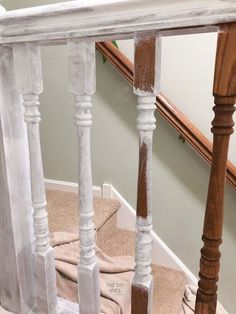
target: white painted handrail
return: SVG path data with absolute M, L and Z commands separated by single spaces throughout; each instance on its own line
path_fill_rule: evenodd
M 86 1 L 74 1 L 18 10 L 7 12 L 0 17 L 0 24 L 2 27 L 2 34 L 0 37 L 0 43 L 7 43 L 33 41 L 40 41 L 65 40 L 69 38 L 82 37 L 92 37 L 97 40 L 132 36 L 135 31 L 150 30 L 156 29 L 161 30 L 167 30 L 179 28 L 209 26 L 227 22 L 236 22 L 236 2 L 231 0 L 206 0 L 202 1 L 190 0 L 145 0 L 88 0 Z M 208 27 L 202 31 L 209 31 Z

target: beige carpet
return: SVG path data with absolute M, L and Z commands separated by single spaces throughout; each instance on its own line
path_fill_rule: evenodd
M 173 269 L 155 265 L 152 265 L 152 269 L 154 284 L 153 314 L 194 314 L 195 292 L 192 287 L 185 288 L 187 283 L 184 273 Z M 101 243 L 100 247 L 105 254 L 115 257 L 120 256 L 134 256 L 135 240 L 135 233 L 127 230 L 115 228 L 116 222 L 114 218 L 116 212 L 121 205 L 116 200 L 96 198 L 94 199 L 95 222 L 97 229 L 105 236 L 110 233 Z M 74 193 L 48 190 L 47 193 L 49 225 L 50 232 L 61 231 L 72 232 L 76 232 L 75 238 L 77 237 L 78 225 L 77 194 Z M 217 314 L 228 314 L 219 303 Z M 0 306 L 0 313 L 11 313 L 6 311 Z M 183 296 L 185 301 L 181 307 Z M 74 248 L 72 251 L 79 253 Z M 75 276 L 77 277 L 77 271 Z
M 96 254 L 99 265 L 99 277 L 101 293 L 101 314 L 126 314 L 131 312 L 131 300 L 130 289 L 134 273 L 134 258 L 130 256 L 109 257 L 96 246 Z M 78 267 L 80 256 L 78 248 L 79 248 L 79 243 L 78 234 L 62 232 L 56 232 L 51 235 L 51 244 L 54 248 L 55 261 L 56 267 L 58 296 L 73 302 L 78 302 L 78 290 L 77 286 L 78 280 Z M 84 293 L 88 294 L 91 292 L 86 285 L 83 288 Z
M 54 190 L 47 190 L 47 208 L 48 214 L 49 228 L 50 232 L 62 231 L 71 232 L 78 232 L 79 217 L 78 216 L 78 201 L 76 193 L 69 192 L 65 192 Z M 94 198 L 94 213 L 95 211 L 94 221 L 98 231 L 110 217 L 119 209 L 120 205 L 118 201 L 113 199 Z
M 185 288 L 187 282 L 184 273 L 168 268 L 154 265 L 152 266 L 154 281 L 154 314 L 175 314 L 180 313 L 182 300 Z M 47 191 L 48 210 L 49 218 L 49 228 L 51 232 L 60 231 L 74 232 L 78 230 L 77 203 L 77 195 L 73 193 L 57 191 Z M 134 256 L 135 240 L 135 234 L 134 232 L 122 229 L 114 229 L 112 235 L 100 246 L 104 253 L 110 256 L 122 256 L 127 255 Z M 115 200 L 97 198 L 94 200 L 95 222 L 97 229 L 101 228 L 105 221 L 117 211 L 119 207 L 119 203 Z
M 182 300 L 187 282 L 186 278 L 183 272 L 178 271 L 173 269 L 155 265 L 152 265 L 152 269 L 154 284 L 154 297 L 153 304 L 154 314 L 175 314 L 180 313 L 181 308 Z M 112 238 L 108 239 L 101 248 L 107 255 L 112 256 L 116 256 L 129 255 L 134 256 L 135 249 L 135 233 L 131 231 L 122 229 L 118 229 L 113 232 Z
M 130 295 L 134 266 L 134 259 L 130 256 L 120 256 L 116 254 L 111 258 L 97 247 L 96 251 L 100 269 L 101 303 L 101 312 L 105 314 L 126 314 L 130 313 Z M 73 302 L 77 302 L 77 266 L 79 259 L 79 243 L 77 234 L 55 232 L 51 238 L 51 245 L 54 246 L 57 274 L 58 295 Z M 153 265 L 154 291 L 153 314 L 180 313 L 181 309 L 182 299 L 185 290 L 186 280 L 182 272 L 177 271 L 167 268 Z M 112 285 L 110 285 L 115 283 L 122 283 L 124 291 L 113 292 Z M 119 233 L 123 235 L 123 230 L 119 228 Z

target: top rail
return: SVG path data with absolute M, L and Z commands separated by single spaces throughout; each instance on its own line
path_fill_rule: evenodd
M 199 32 L 212 30 L 212 25 L 229 22 L 236 22 L 236 1 L 228 0 L 206 0 L 202 1 L 190 0 L 86 0 L 72 1 L 49 5 L 4 12 L 0 17 L 1 34 L 0 39 L 0 44 L 18 42 L 47 41 L 64 40 L 75 37 L 90 37 L 97 41 L 106 39 L 121 38 L 128 38 L 132 36 L 135 31 L 159 29 L 157 30 L 169 30 L 166 34 L 170 35 L 172 29 L 175 34 L 176 29 L 193 28 L 199 27 Z

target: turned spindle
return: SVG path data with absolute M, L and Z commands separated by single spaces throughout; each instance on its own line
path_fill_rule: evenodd
M 27 125 L 28 142 L 29 150 L 32 199 L 32 205 L 34 209 L 34 226 L 35 242 L 36 246 L 34 270 L 35 274 L 36 296 L 38 309 L 38 313 L 43 314 L 54 314 L 57 310 L 57 298 L 56 281 L 55 264 L 53 250 L 49 245 L 48 232 L 48 223 L 46 207 L 47 203 L 46 198 L 43 169 L 40 140 L 39 124 L 41 120 L 39 109 L 39 95 L 43 90 L 43 85 L 41 63 L 40 46 L 36 43 L 21 43 L 13 45 L 14 63 L 16 82 L 18 91 L 22 96 L 25 109 L 24 118 Z
M 202 239 L 204 243 L 201 253 L 199 278 L 200 277 L 195 310 L 195 314 L 215 314 L 217 305 L 217 287 L 220 265 L 220 260 L 221 254 L 219 248 L 222 242 L 224 195 L 227 160 L 230 136 L 233 132 L 233 125 L 234 127 L 233 117 L 236 92 L 236 76 L 234 70 L 236 67 L 236 24 L 229 24 L 227 25 L 221 25 L 219 29 L 215 69 L 214 85 L 213 92 L 215 105 L 213 109 L 215 114 L 215 117 L 212 123 L 213 143 L 213 154 L 207 201 L 205 215 L 203 233 Z
M 79 288 L 78 292 L 79 298 L 79 310 L 81 314 L 100 314 L 100 296 L 99 267 L 95 250 L 95 242 L 96 232 L 93 220 L 94 215 L 93 204 L 93 193 L 90 140 L 90 130 L 92 123 L 91 104 L 91 96 L 95 93 L 96 87 L 95 50 L 95 44 L 84 37 L 80 39 L 72 40 L 68 41 L 69 78 L 69 88 L 74 97 L 75 107 L 75 124 L 77 129 L 79 160 L 78 164 L 79 166 L 79 213 L 80 219 L 79 226 L 80 248 L 80 261 L 78 266 Z
M 137 128 L 139 136 L 139 158 L 138 181 L 137 193 L 136 234 L 135 273 L 132 285 L 132 314 L 148 314 L 152 313 L 153 284 L 153 280 L 151 272 L 152 238 L 151 234 L 152 228 L 152 145 L 153 131 L 156 127 L 154 114 L 156 107 L 155 103 L 157 94 L 159 90 L 159 77 L 160 69 L 159 65 L 160 45 L 160 39 L 155 32 L 143 32 L 135 34 L 135 51 L 134 74 L 134 92 L 138 97 L 138 103 L 137 107 L 138 113 L 137 124 Z

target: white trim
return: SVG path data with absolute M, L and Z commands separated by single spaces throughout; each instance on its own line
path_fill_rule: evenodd
M 78 183 L 63 181 L 54 180 L 50 179 L 45 179 L 45 185 L 47 190 L 57 190 L 61 191 L 68 192 L 78 193 Z M 101 197 L 102 195 L 102 191 L 101 187 L 95 186 L 93 186 L 93 195 L 96 197 Z
M 197 285 L 198 279 L 194 275 L 178 257 L 174 253 L 157 235 L 153 230 L 152 232 L 153 242 L 152 259 L 152 263 L 172 268 L 183 271 L 186 275 L 189 284 L 193 285 Z M 112 197 L 116 199 L 121 203 L 121 207 L 118 212 L 117 219 L 117 228 L 124 228 L 130 230 L 135 231 L 136 214 L 134 209 L 132 207 L 114 187 L 112 187 Z
M 48 179 L 44 179 L 45 183 L 46 189 L 51 190 L 58 190 L 68 192 L 77 192 L 78 190 L 78 183 L 68 182 L 64 181 L 60 181 Z
M 103 184 L 101 188 L 102 190 L 101 197 L 106 198 L 112 198 L 113 196 L 113 194 L 112 185 L 108 184 Z

